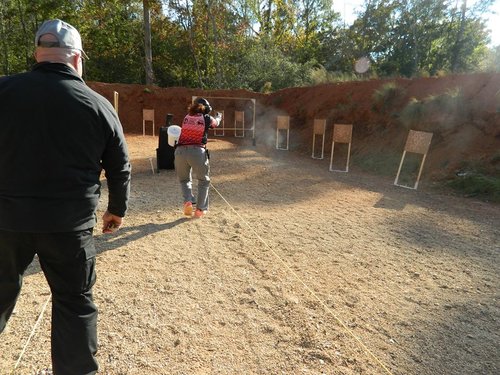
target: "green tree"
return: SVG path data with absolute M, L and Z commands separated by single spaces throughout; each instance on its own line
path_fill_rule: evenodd
M 365 9 L 347 33 L 356 43 L 351 52 L 354 58 L 361 54 L 369 55 L 374 64 L 374 69 L 382 76 L 394 75 L 415 76 L 422 74 L 433 74 L 440 70 L 451 71 L 472 71 L 484 57 L 488 40 L 483 16 L 491 4 L 490 0 L 482 2 L 480 10 L 469 11 L 464 0 L 459 11 L 451 1 L 419 0 L 367 0 Z
M 295 36 L 295 48 L 296 50 L 294 54 L 300 62 L 305 63 L 311 61 L 315 61 L 324 65 L 328 57 L 324 54 L 324 46 L 334 35 L 336 25 L 340 19 L 340 15 L 333 10 L 333 0 L 301 0 L 295 2 L 295 6 L 298 10 L 297 21 L 294 32 Z
M 143 23 L 141 18 L 142 10 L 142 2 L 121 0 L 88 0 L 83 2 L 78 14 L 82 25 L 79 29 L 83 39 L 84 46 L 90 58 L 86 66 L 86 79 L 105 82 L 140 83 L 144 83 L 145 76 L 144 59 L 144 52 Z
M 494 72 L 500 73 L 500 45 L 499 45 L 489 50 L 488 50 L 487 54 L 481 65 L 481 70 L 485 71 Z
M 309 82 L 309 77 L 312 70 L 311 64 L 301 64 L 293 61 L 284 54 L 279 48 L 273 45 L 269 45 L 266 41 L 261 41 L 262 44 L 267 44 L 265 49 L 261 45 L 257 44 L 244 55 L 240 64 L 244 68 L 237 86 L 250 89 L 257 91 L 262 91 L 266 87 L 269 89 L 276 90 L 294 86 L 300 86 Z
M 143 0 L 143 13 L 144 21 L 143 19 L 144 37 L 145 65 L 145 84 L 150 85 L 154 83 L 154 74 L 152 58 L 151 33 L 150 9 L 150 5 L 148 0 Z
M 484 15 L 489 11 L 493 0 L 483 0 L 472 7 L 464 0 L 366 0 L 365 6 L 352 26 L 345 28 L 339 22 L 339 15 L 332 10 L 332 0 L 36 0 L 0 0 L 0 74 L 10 74 L 27 70 L 33 63 L 33 36 L 43 20 L 56 17 L 68 21 L 80 30 L 85 50 L 90 57 L 85 67 L 85 79 L 105 82 L 150 83 L 153 70 L 157 84 L 164 86 L 174 85 L 205 88 L 227 88 L 274 89 L 310 83 L 311 72 L 315 72 L 315 79 L 354 76 L 353 66 L 360 57 L 369 57 L 373 74 L 381 76 L 434 74 L 440 71 L 469 72 L 496 66 L 495 55 L 488 51 L 489 34 L 485 27 Z M 151 47 L 149 41 L 147 23 L 151 31 Z
M 487 53 L 488 34 L 486 28 L 486 22 L 480 15 L 488 12 L 493 0 L 484 0 L 478 3 L 475 9 L 468 7 L 466 0 L 462 0 L 460 7 L 454 7 L 450 9 L 450 16 L 449 31 L 447 41 L 450 46 L 447 61 L 449 65 L 449 70 L 453 72 L 465 72 L 473 70 L 478 66 L 481 60 L 483 60 Z
M 10 74 L 29 70 L 35 61 L 33 56 L 34 48 L 33 42 L 36 31 L 43 21 L 50 18 L 62 18 L 76 25 L 78 5 L 76 2 L 72 2 L 65 0 L 41 0 L 37 1 L 21 0 L 0 0 L 0 32 L 1 42 L 0 58 L 3 74 Z

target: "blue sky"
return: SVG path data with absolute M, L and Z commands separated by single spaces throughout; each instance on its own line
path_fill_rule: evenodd
M 355 12 L 363 7 L 364 0 L 334 0 L 334 9 L 341 14 L 343 19 L 345 14 L 345 21 L 348 26 L 353 22 L 356 17 Z M 496 14 L 489 14 L 488 27 L 491 31 L 491 46 L 496 46 L 500 45 L 500 0 L 495 0 L 495 2 L 491 8 Z M 480 0 L 468 0 L 467 4 L 471 5 Z

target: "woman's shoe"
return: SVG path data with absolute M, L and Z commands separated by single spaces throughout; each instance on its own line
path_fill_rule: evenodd
M 205 215 L 207 211 L 202 210 L 200 209 L 196 209 L 194 216 L 196 218 L 201 218 Z
M 189 216 L 191 216 L 193 212 L 193 206 L 192 202 L 188 201 L 186 202 L 185 202 L 183 207 L 184 215 Z

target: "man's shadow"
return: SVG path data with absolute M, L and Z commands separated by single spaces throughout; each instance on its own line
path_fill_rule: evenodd
M 97 255 L 124 246 L 128 243 L 161 231 L 170 229 L 180 224 L 190 220 L 191 219 L 187 218 L 181 218 L 169 223 L 158 224 L 150 223 L 137 226 L 125 227 L 120 228 L 118 231 L 111 235 L 101 234 L 94 237 Z
M 152 223 L 136 226 L 126 226 L 121 228 L 116 232 L 112 234 L 94 234 L 94 239 L 96 250 L 96 255 L 98 256 L 103 253 L 112 250 L 125 246 L 129 242 L 137 240 L 157 232 L 170 229 L 180 224 L 190 220 L 191 219 L 187 218 L 180 218 L 169 223 L 157 224 Z M 37 257 L 36 256 L 23 275 L 27 276 L 41 272 L 41 268 Z M 93 232 L 97 232 L 98 228 L 97 226 Z

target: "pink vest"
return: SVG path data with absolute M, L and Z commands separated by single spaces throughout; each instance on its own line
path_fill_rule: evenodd
M 204 148 L 207 142 L 208 132 L 208 128 L 214 128 L 218 126 L 220 122 L 220 118 L 216 119 L 210 116 L 206 117 L 209 122 L 207 125 L 205 122 L 205 116 L 202 114 L 197 114 L 195 115 L 186 115 L 183 121 L 181 128 L 181 134 L 178 141 L 177 146 L 188 145 L 198 145 Z
M 177 145 L 198 145 L 203 146 L 206 142 L 206 136 L 207 130 L 205 124 L 205 120 L 203 114 L 198 114 L 193 116 L 191 115 L 186 115 L 183 121 L 180 138 Z M 203 141 L 205 137 L 205 143 Z

